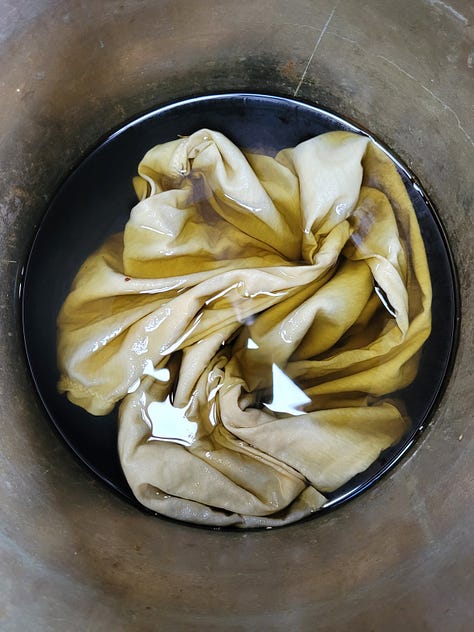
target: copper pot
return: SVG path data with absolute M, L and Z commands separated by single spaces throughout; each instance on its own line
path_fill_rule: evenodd
M 36 0 L 0 1 L 2 109 L 0 115 L 2 166 L 0 173 L 1 337 L 3 360 L 0 370 L 2 400 L 0 570 L 1 577 L 0 628 L 7 630 L 149 630 L 358 629 L 468 630 L 474 616 L 474 546 L 470 531 L 473 523 L 473 378 L 474 352 L 471 284 L 474 172 L 472 4 L 467 0 L 457 2 L 324 0 L 242 2 L 200 0 L 193 2 Z M 403 158 L 422 181 L 440 213 L 457 262 L 463 306 L 459 349 L 449 385 L 429 427 L 414 448 L 390 474 L 359 498 L 319 518 L 279 530 L 237 533 L 199 529 L 140 513 L 95 479 L 73 456 L 53 430 L 37 398 L 24 361 L 17 297 L 22 269 L 34 232 L 56 187 L 92 144 L 110 129 L 147 108 L 188 95 L 243 89 L 303 97 L 367 126 Z

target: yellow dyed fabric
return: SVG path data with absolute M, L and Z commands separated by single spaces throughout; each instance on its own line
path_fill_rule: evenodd
M 171 517 L 202 524 L 245 527 L 271 526 L 293 522 L 316 511 L 326 503 L 325 493 L 333 491 L 376 460 L 381 451 L 400 440 L 409 422 L 392 394 L 411 383 L 416 375 L 420 349 L 430 333 L 431 287 L 423 242 L 409 197 L 392 161 L 366 137 L 346 132 L 328 132 L 270 157 L 243 152 L 222 134 L 207 129 L 151 149 L 139 164 L 135 186 L 139 199 L 122 234 L 113 236 L 83 264 L 58 317 L 59 390 L 95 416 L 108 413 L 120 401 L 118 449 L 123 470 L 137 499 L 148 508 Z

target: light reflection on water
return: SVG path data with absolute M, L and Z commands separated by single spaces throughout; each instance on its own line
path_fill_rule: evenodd
M 164 441 L 176 443 L 186 446 L 190 446 L 194 441 L 196 437 L 198 429 L 198 424 L 188 419 L 187 412 L 189 408 L 189 404 L 182 408 L 177 408 L 171 402 L 169 395 L 164 402 L 155 401 L 149 404 L 146 410 L 146 417 L 145 421 L 151 426 L 151 435 L 149 440 L 154 441 Z
M 164 401 L 154 401 L 148 404 L 143 400 L 142 417 L 149 427 L 151 432 L 150 441 L 163 441 L 176 443 L 185 446 L 190 446 L 196 440 L 199 428 L 198 423 L 190 419 L 194 399 L 192 396 L 187 405 L 182 407 L 176 407 L 173 403 L 173 396 L 171 392 Z M 293 416 L 305 414 L 301 408 L 312 401 L 277 364 L 272 363 L 271 367 L 272 375 L 272 400 L 262 405 L 267 409 L 275 413 Z M 170 372 L 167 368 L 154 369 L 150 360 L 145 369 L 144 374 L 151 376 L 163 383 L 170 381 Z M 208 397 L 212 426 L 219 422 L 216 411 L 216 401 L 221 384 L 211 390 Z M 258 345 L 249 337 L 247 344 L 247 349 L 259 349 Z

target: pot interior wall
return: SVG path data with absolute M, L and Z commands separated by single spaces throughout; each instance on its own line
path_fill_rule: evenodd
M 111 1 L 0 0 L 0 35 L 2 106 L 0 113 L 1 164 L 0 173 L 0 336 L 3 360 L 0 369 L 2 410 L 0 541 L 0 628 L 5 629 L 228 629 L 370 629 L 379 625 L 396 630 L 402 620 L 409 629 L 467 630 L 474 615 L 473 575 L 474 561 L 472 494 L 473 490 L 472 431 L 474 349 L 471 286 L 473 220 L 472 215 L 474 125 L 472 116 L 474 57 L 472 4 L 467 0 L 452 2 L 357 0 L 240 1 Z M 437 207 L 451 243 L 458 268 L 463 308 L 460 345 L 450 384 L 428 429 L 408 456 L 389 475 L 358 499 L 316 520 L 278 530 L 244 533 L 207 531 L 142 514 L 113 493 L 83 468 L 55 434 L 36 398 L 23 355 L 17 295 L 21 282 L 21 271 L 36 228 L 58 184 L 97 140 L 120 123 L 155 105 L 190 95 L 243 89 L 301 97 L 334 110 L 370 129 L 400 155 L 420 178 Z

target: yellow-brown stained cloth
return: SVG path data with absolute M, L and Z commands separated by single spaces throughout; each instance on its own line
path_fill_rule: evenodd
M 431 329 L 431 287 L 423 241 L 410 199 L 392 161 L 366 137 L 346 132 L 326 133 L 270 157 L 243 152 L 221 133 L 205 129 L 149 150 L 139 165 L 135 186 L 140 202 L 134 207 L 123 234 L 114 235 L 82 265 L 58 318 L 59 389 L 73 402 L 95 415 L 107 414 L 120 400 L 118 449 L 122 466 L 135 497 L 145 506 L 163 515 L 201 524 L 247 527 L 272 526 L 293 522 L 322 508 L 329 493 L 372 464 L 383 450 L 399 440 L 408 427 L 405 414 L 391 394 L 411 383 L 416 375 L 420 350 Z

